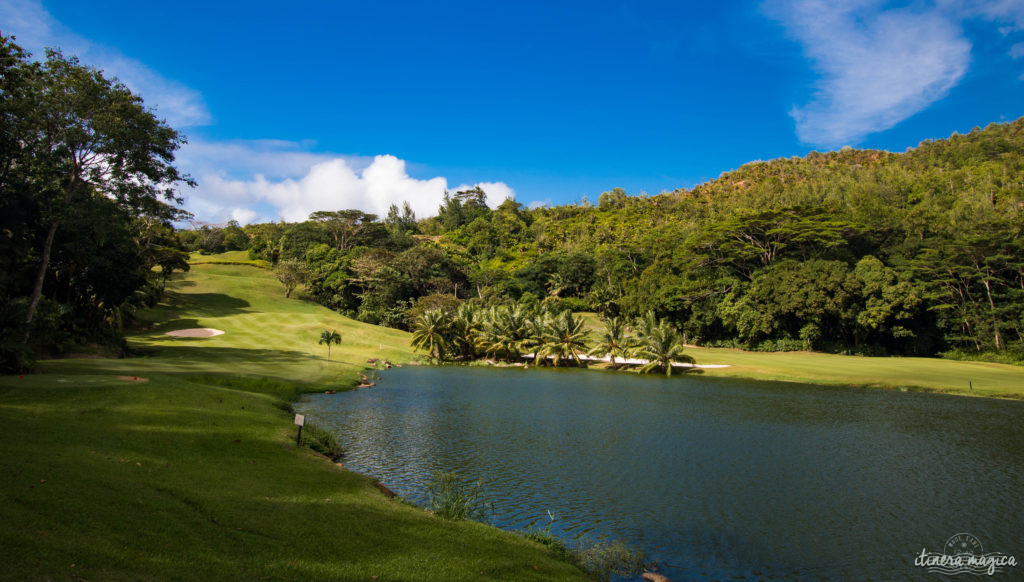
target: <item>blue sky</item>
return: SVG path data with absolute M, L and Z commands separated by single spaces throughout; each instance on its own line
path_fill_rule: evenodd
M 434 213 L 444 190 L 481 184 L 495 203 L 510 195 L 525 204 L 567 204 L 618 187 L 651 194 L 697 184 L 752 160 L 805 154 L 848 145 L 902 151 L 922 141 L 1024 116 L 1024 0 L 873 1 L 771 0 L 760 2 L 354 2 L 228 3 L 180 1 L 169 3 L 0 0 L 0 30 L 39 55 L 43 46 L 58 46 L 124 81 L 190 139 L 178 162 L 199 181 L 198 189 L 185 191 L 186 207 L 204 221 L 301 220 L 313 210 L 355 207 L 383 214 L 390 203 L 409 200 L 420 217 Z

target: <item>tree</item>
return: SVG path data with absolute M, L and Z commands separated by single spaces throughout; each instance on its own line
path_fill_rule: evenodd
M 481 328 L 481 311 L 468 304 L 462 303 L 456 310 L 452 323 L 454 342 L 464 359 L 472 359 L 475 355 L 479 332 Z
M 553 365 L 557 366 L 566 361 L 570 361 L 581 367 L 586 367 L 580 356 L 588 351 L 587 342 L 590 333 L 584 328 L 584 319 L 573 315 L 570 310 L 565 310 L 559 315 L 551 319 L 546 327 L 543 344 L 537 354 L 539 358 L 544 359 L 551 357 Z
M 354 209 L 336 211 L 318 211 L 310 214 L 310 220 L 323 225 L 332 236 L 335 248 L 341 251 L 346 251 L 352 248 L 354 239 L 370 224 L 377 220 L 377 216 Z
M 286 288 L 286 298 L 289 298 L 294 288 L 305 281 L 306 276 L 303 263 L 294 259 L 289 259 L 280 262 L 275 270 L 275 274 L 279 280 Z
M 647 359 L 648 363 L 639 368 L 641 373 L 646 373 L 663 370 L 667 377 L 671 375 L 674 362 L 680 362 L 693 363 L 693 358 L 685 354 L 682 339 L 677 330 L 665 321 L 660 321 L 656 324 L 647 328 L 639 344 L 634 350 L 634 354 L 643 359 Z
M 449 332 L 449 326 L 445 314 L 440 310 L 432 310 L 424 313 L 417 319 L 411 340 L 411 344 L 414 349 L 420 349 L 427 352 L 436 359 L 440 360 L 449 343 L 447 336 Z
M 617 366 L 615 358 L 617 356 L 624 357 L 628 350 L 632 348 L 634 342 L 626 336 L 625 329 L 625 321 L 619 317 L 612 317 L 605 320 L 605 330 L 601 335 L 598 343 L 596 347 L 598 353 L 606 355 L 610 357 L 613 369 Z
M 323 330 L 319 339 L 318 344 L 322 345 L 326 344 L 328 351 L 328 361 L 330 361 L 330 349 L 332 344 L 341 344 L 342 338 L 340 334 L 334 330 Z
M 6 172 L 12 169 L 30 177 L 31 193 L 40 210 L 46 233 L 38 251 L 38 266 L 25 317 L 27 343 L 50 263 L 54 241 L 58 231 L 88 198 L 102 196 L 114 201 L 122 208 L 136 214 L 143 213 L 151 202 L 160 198 L 181 202 L 174 189 L 180 183 L 194 185 L 193 180 L 173 167 L 174 153 L 186 139 L 144 106 L 142 99 L 121 83 L 106 78 L 101 71 L 81 64 L 76 57 L 65 57 L 60 51 L 48 50 L 46 61 L 40 65 L 29 62 L 27 53 L 20 51 L 9 37 L 2 37 L 3 76 L 16 71 L 28 90 L 5 96 L 22 102 L 4 106 L 25 108 L 21 122 L 10 129 L 17 129 L 15 160 L 7 160 Z

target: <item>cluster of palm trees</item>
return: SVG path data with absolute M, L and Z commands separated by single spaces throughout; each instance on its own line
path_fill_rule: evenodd
M 608 358 L 613 368 L 636 367 L 641 372 L 663 372 L 671 376 L 673 363 L 692 363 L 693 359 L 683 352 L 683 340 L 678 331 L 666 321 L 657 319 L 651 312 L 633 322 L 617 317 L 604 319 L 605 329 L 595 339 L 585 327 L 584 318 L 569 311 L 555 312 L 542 305 L 515 303 L 485 308 L 463 303 L 453 313 L 438 309 L 424 312 L 415 322 L 411 343 L 414 348 L 425 352 L 438 361 L 453 360 L 467 361 L 483 357 L 490 359 L 502 357 L 509 363 L 530 357 L 536 365 L 573 366 L 583 367 L 596 358 Z

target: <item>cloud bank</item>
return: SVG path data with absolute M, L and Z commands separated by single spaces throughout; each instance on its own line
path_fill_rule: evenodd
M 405 161 L 390 155 L 379 155 L 371 158 L 303 152 L 300 144 L 281 141 L 206 143 L 187 144 L 179 158 L 182 167 L 192 172 L 198 183 L 198 188 L 185 192 L 185 207 L 203 221 L 222 222 L 233 219 L 241 223 L 282 220 L 292 222 L 306 220 L 312 212 L 320 210 L 360 209 L 384 217 L 392 203 L 400 206 L 407 201 L 419 218 L 436 215 L 446 190 L 457 191 L 479 186 L 487 193 L 487 201 L 492 207 L 515 195 L 514 190 L 502 182 L 485 182 L 448 187 L 447 178 L 417 179 L 409 175 Z
M 972 45 L 963 32 L 963 21 L 974 19 L 997 23 L 1005 36 L 1024 29 L 1024 3 L 1019 0 L 966 1 L 958 0 L 889 4 L 880 0 L 850 0 L 842 3 L 825 0 L 770 0 L 764 5 L 766 13 L 782 22 L 788 34 L 801 45 L 819 78 L 810 101 L 791 110 L 798 138 L 804 143 L 831 148 L 859 142 L 869 134 L 888 129 L 946 96 L 962 79 L 970 64 Z M 1007 52 L 1016 57 L 1020 49 L 1010 47 Z
M 78 56 L 84 64 L 94 66 L 119 79 L 134 92 L 145 97 L 146 105 L 152 108 L 172 126 L 176 128 L 206 125 L 211 122 L 211 116 L 200 93 L 176 81 L 165 78 L 138 61 L 127 57 L 115 49 L 96 44 L 75 34 L 53 18 L 38 0 L 0 0 L 0 27 L 5 35 L 15 34 L 18 44 L 32 53 L 34 58 L 45 58 L 45 48 L 61 48 L 65 54 Z

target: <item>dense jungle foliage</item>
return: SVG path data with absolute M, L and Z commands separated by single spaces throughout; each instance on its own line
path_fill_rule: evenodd
M 857 149 L 749 163 L 708 183 L 655 196 L 630 195 L 618 188 L 602 194 L 597 202 L 528 210 L 511 199 L 491 210 L 479 189 L 447 194 L 436 217 L 417 220 L 409 208 L 392 207 L 384 219 L 356 210 L 316 212 L 307 222 L 204 228 L 182 233 L 189 248 L 211 252 L 238 249 L 304 277 L 308 294 L 320 303 L 364 321 L 407 329 L 425 312 L 437 308 L 452 313 L 467 300 L 480 306 L 540 301 L 564 309 L 635 317 L 650 311 L 678 327 L 691 342 L 766 350 L 806 349 L 859 354 L 947 355 L 1021 361 L 1024 341 L 1024 119 L 921 144 L 903 154 Z

